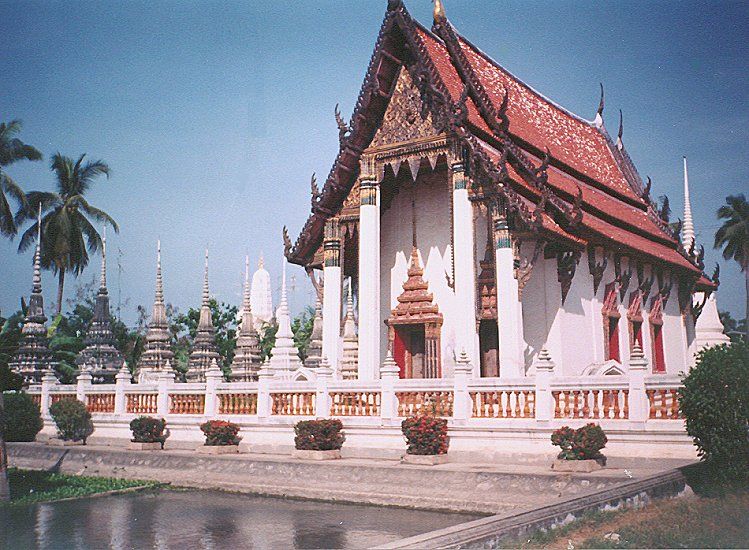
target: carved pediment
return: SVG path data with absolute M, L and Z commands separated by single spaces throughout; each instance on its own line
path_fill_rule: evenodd
M 431 114 L 426 110 L 422 108 L 422 102 L 419 91 L 414 84 L 408 71 L 402 67 L 389 104 L 385 112 L 381 125 L 371 143 L 369 148 L 377 148 L 439 135 L 433 124 Z M 426 118 L 422 118 L 422 113 L 426 113 Z

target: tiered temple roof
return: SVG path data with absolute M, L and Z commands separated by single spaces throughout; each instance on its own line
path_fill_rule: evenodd
M 117 342 L 112 329 L 112 323 L 106 277 L 106 235 L 102 244 L 102 258 L 100 286 L 96 296 L 93 316 L 87 331 L 84 341 L 85 348 L 79 353 L 75 361 L 81 372 L 89 372 L 95 382 L 112 383 L 117 373 L 123 366 L 124 360 L 116 346 Z
M 41 279 L 41 210 L 37 222 L 37 242 L 34 254 L 32 291 L 24 320 L 20 345 L 13 359 L 9 364 L 11 370 L 22 376 L 25 384 L 39 383 L 45 372 L 53 367 L 53 355 L 48 346 L 47 330 L 46 325 L 47 318 L 44 313 Z
M 400 0 L 390 1 L 352 118 L 348 135 L 342 137 L 339 152 L 328 177 L 295 244 L 288 243 L 287 259 L 300 265 L 311 265 L 321 244 L 325 220 L 340 211 L 359 176 L 359 160 L 381 124 L 402 67 L 406 67 L 421 92 L 432 119 L 440 131 L 456 139 L 465 152 L 469 170 L 474 176 L 473 196 L 499 196 L 524 223 L 544 239 L 578 251 L 588 246 L 603 246 L 609 251 L 673 270 L 677 277 L 700 290 L 714 288 L 715 284 L 702 274 L 699 260 L 681 245 L 677 234 L 659 214 L 650 196 L 650 182 L 644 185 L 624 146 L 621 121 L 616 142 L 612 139 L 603 123 L 603 95 L 594 121 L 588 121 L 564 109 L 531 88 L 458 34 L 441 10 L 437 10 L 431 31 L 414 20 Z

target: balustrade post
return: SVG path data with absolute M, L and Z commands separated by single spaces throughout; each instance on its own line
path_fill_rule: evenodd
M 398 404 L 394 386 L 395 381 L 399 379 L 399 375 L 400 369 L 394 360 L 389 350 L 387 356 L 380 368 L 381 388 L 381 417 L 383 420 L 398 419 Z
M 214 358 L 205 374 L 205 390 L 204 411 L 204 415 L 210 417 L 214 416 L 218 409 L 218 405 L 216 392 L 218 384 L 222 381 L 223 374 Z
M 547 422 L 553 420 L 554 416 L 554 407 L 553 396 L 551 390 L 551 380 L 554 374 L 555 365 L 547 349 L 543 346 L 536 359 L 535 368 L 536 372 L 535 379 L 535 416 L 537 421 Z
M 636 343 L 630 355 L 629 370 L 629 392 L 628 396 L 629 416 L 629 420 L 633 422 L 646 422 L 649 417 L 649 401 L 646 393 L 645 382 L 645 376 L 648 371 L 649 365 L 639 344 Z
M 126 399 L 125 390 L 131 383 L 131 375 L 127 367 L 124 363 L 123 366 L 119 371 L 115 377 L 115 401 L 114 414 L 124 414 L 126 411 Z
M 50 391 L 53 386 L 57 384 L 57 380 L 51 370 L 47 370 L 44 374 L 41 380 L 41 414 L 43 419 L 48 420 L 52 418 L 49 413 L 50 401 Z
M 258 419 L 271 417 L 272 411 L 272 405 L 270 391 L 270 384 L 274 377 L 274 373 L 272 369 L 267 368 L 267 361 L 258 373 L 257 413 Z
M 91 387 L 93 378 L 90 372 L 85 371 L 80 373 L 77 377 L 76 394 L 76 399 L 86 404 L 86 396 L 87 390 Z
M 316 408 L 315 413 L 317 418 L 327 418 L 330 416 L 331 400 L 328 388 L 329 384 L 332 379 L 334 371 L 331 369 L 327 357 L 323 356 L 319 367 L 315 370 L 316 374 Z
M 453 419 L 462 423 L 472 417 L 472 405 L 468 388 L 468 380 L 472 375 L 473 367 L 464 348 L 459 356 L 454 369 L 454 386 L 453 409 Z
M 159 371 L 157 375 L 157 387 L 158 391 L 157 398 L 157 415 L 163 417 L 167 415 L 169 411 L 169 386 L 175 381 L 175 374 L 169 367 L 167 370 Z M 167 361 L 167 368 L 169 364 Z

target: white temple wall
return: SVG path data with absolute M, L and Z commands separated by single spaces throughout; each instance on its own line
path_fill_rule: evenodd
M 678 297 L 678 283 L 674 279 L 674 284 L 668 301 L 664 310 L 663 318 L 664 354 L 667 374 L 677 374 L 688 371 L 688 364 L 686 330 L 683 318 L 679 310 Z M 647 358 L 651 364 L 652 371 L 652 356 Z
M 543 264 L 544 260 L 540 258 L 523 290 L 521 301 L 523 316 L 524 339 L 526 344 L 525 351 L 525 360 L 526 374 L 531 375 L 535 374 L 533 362 L 547 340 L 550 325 L 546 313 L 546 292 L 545 287 L 546 283 L 545 270 Z M 521 254 L 532 254 L 533 243 L 523 244 Z
M 417 186 L 416 209 L 417 246 L 424 271 L 424 278 L 444 320 L 441 332 L 442 377 L 452 377 L 455 360 L 455 294 L 448 284 L 448 276 L 452 281 L 450 194 L 442 172 L 436 177 L 419 177 Z M 401 189 L 381 218 L 381 339 L 380 362 L 386 357 L 388 342 L 388 329 L 384 322 L 390 315 L 391 309 L 397 305 L 397 298 L 403 291 L 402 285 L 406 280 L 412 245 L 412 218 L 411 193 L 409 189 Z
M 596 315 L 592 306 L 593 282 L 583 258 L 579 262 L 564 304 L 559 311 L 562 317 L 562 368 L 559 373 L 562 376 L 578 376 L 590 365 L 599 360 L 595 355 L 595 349 L 592 343 L 595 337 L 591 324 L 590 319 L 595 319 Z M 556 273 L 556 260 L 549 260 L 552 265 Z M 556 286 L 561 287 L 555 277 L 553 281 Z M 600 309 L 597 316 L 600 318 Z M 561 305 L 561 293 L 559 299 Z

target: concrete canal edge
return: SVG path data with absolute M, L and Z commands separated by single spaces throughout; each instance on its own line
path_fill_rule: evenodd
M 644 505 L 655 499 L 681 496 L 691 492 L 681 471 L 676 469 L 645 478 L 628 482 L 587 495 L 570 498 L 565 501 L 519 513 L 495 515 L 446 528 L 399 540 L 380 547 L 379 550 L 390 549 L 436 548 L 460 548 L 475 547 L 494 548 L 504 541 L 512 541 L 529 535 L 539 529 L 550 529 L 567 524 L 589 513 Z

